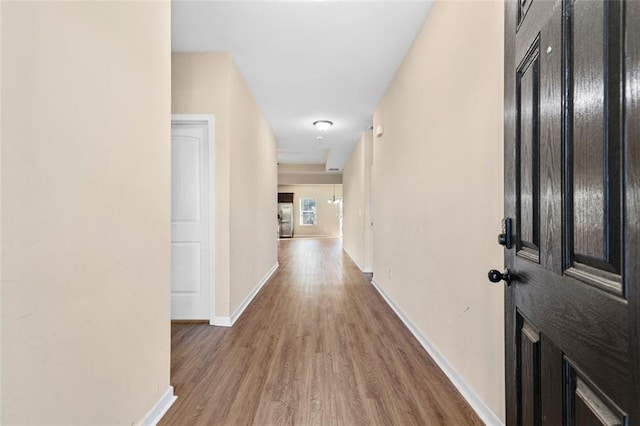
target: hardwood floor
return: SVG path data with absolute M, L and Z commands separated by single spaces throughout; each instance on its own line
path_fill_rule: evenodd
M 214 327 L 202 324 L 172 324 L 172 380 L 178 399 L 160 424 L 169 425 L 481 425 L 480 420 L 424 350 L 373 288 L 368 277 L 363 275 L 343 251 L 339 239 L 296 239 L 279 241 L 280 267 L 232 328 Z

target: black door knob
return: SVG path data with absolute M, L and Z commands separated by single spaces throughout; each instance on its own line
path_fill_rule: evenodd
M 503 272 L 493 269 L 488 272 L 488 280 L 494 283 L 497 283 L 501 281 L 505 281 L 508 286 L 514 278 L 514 275 L 507 269 Z

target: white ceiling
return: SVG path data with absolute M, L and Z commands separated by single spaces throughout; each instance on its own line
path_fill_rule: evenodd
M 230 51 L 273 130 L 278 142 L 278 160 L 282 163 L 325 163 L 327 168 L 342 168 L 361 133 L 370 127 L 374 110 L 425 19 L 431 2 L 424 1 L 211 1 L 174 0 L 172 7 L 172 50 L 177 51 Z M 322 134 L 325 140 L 318 142 L 319 131 L 312 126 L 312 122 L 319 119 L 332 120 L 335 126 Z

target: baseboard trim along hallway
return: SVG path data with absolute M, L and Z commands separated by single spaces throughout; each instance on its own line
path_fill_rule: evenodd
M 231 316 L 215 316 L 212 326 L 213 325 L 217 326 L 232 327 L 233 325 L 249 305 L 258 293 L 279 267 L 279 263 L 277 261 L 274 266 L 269 270 L 252 291 L 243 301 L 233 313 Z
M 373 272 L 372 268 L 363 268 L 354 258 L 347 250 L 343 248 L 344 251 L 358 268 L 359 268 L 361 272 L 366 273 L 371 273 Z
M 370 275 L 363 274 L 342 249 L 341 240 L 337 239 L 294 239 L 278 241 L 278 269 L 252 300 L 233 327 L 212 327 L 207 324 L 172 323 L 171 383 L 180 397 L 159 423 L 163 426 L 188 424 L 194 426 L 227 425 L 301 425 L 322 424 L 370 425 L 377 424 L 482 426 L 483 421 L 398 316 L 370 284 Z
M 161 419 L 166 413 L 176 400 L 178 398 L 174 394 L 174 390 L 173 386 L 169 386 L 167 390 L 163 395 L 156 403 L 142 420 L 138 424 L 144 426 L 155 426 Z
M 438 351 L 434 345 L 430 342 L 404 313 L 392 300 L 385 292 L 375 280 L 370 280 L 373 286 L 383 298 L 387 304 L 396 314 L 444 373 L 486 425 L 491 426 L 503 426 L 503 422 L 500 419 L 485 403 L 465 381 Z

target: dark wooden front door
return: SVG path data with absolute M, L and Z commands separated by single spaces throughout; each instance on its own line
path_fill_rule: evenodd
M 505 24 L 505 216 L 513 220 L 514 247 L 505 250 L 505 265 L 517 278 L 505 289 L 507 423 L 511 425 L 640 425 L 640 350 L 639 345 L 640 289 L 640 1 L 564 0 L 507 0 Z

